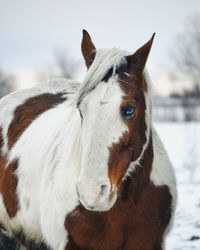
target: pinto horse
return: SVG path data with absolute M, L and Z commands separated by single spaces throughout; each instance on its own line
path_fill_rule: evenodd
M 172 166 L 162 143 L 151 121 L 151 104 L 150 81 L 144 68 L 151 48 L 154 36 L 133 54 L 116 49 L 107 49 L 97 50 L 87 32 L 83 30 L 82 51 L 88 70 L 82 84 L 71 80 L 54 80 L 45 82 L 31 89 L 15 92 L 3 98 L 0 103 L 0 220 L 1 230 L 9 236 L 14 237 L 26 247 L 31 250 L 30 242 L 44 244 L 54 250 L 161 250 L 164 246 L 164 236 L 169 230 L 173 217 L 176 201 L 176 184 Z

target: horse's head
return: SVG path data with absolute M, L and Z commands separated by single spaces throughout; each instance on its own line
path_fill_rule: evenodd
M 78 92 L 77 97 L 78 107 L 82 121 L 81 135 L 82 151 L 81 171 L 77 185 L 77 191 L 81 202 L 86 209 L 97 211 L 107 211 L 113 206 L 117 198 L 117 194 L 120 186 L 125 177 L 130 173 L 141 158 L 148 143 L 149 137 L 150 117 L 149 104 L 147 98 L 148 87 L 143 72 L 150 49 L 153 41 L 153 37 L 143 46 L 137 50 L 134 54 L 130 55 L 116 49 L 106 50 L 96 50 L 88 33 L 84 30 L 82 44 L 82 51 L 88 70 L 85 79 Z

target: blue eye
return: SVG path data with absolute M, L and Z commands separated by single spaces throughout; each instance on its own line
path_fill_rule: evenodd
M 136 108 L 136 107 L 131 105 L 131 106 L 126 107 L 122 109 L 122 113 L 123 117 L 126 117 L 124 118 L 128 119 L 132 118 L 135 112 Z

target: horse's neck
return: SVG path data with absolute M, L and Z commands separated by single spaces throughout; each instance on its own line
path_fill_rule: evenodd
M 57 139 L 57 143 L 54 144 L 59 146 L 58 155 L 58 157 L 63 156 L 65 159 L 62 160 L 70 161 L 74 161 L 78 162 L 77 165 L 80 165 L 79 162 L 81 155 L 80 132 L 81 134 L 81 119 L 79 113 L 76 108 L 72 108 L 71 118 L 65 123 L 64 123 L 58 138 Z
M 149 184 L 150 180 L 150 176 L 153 164 L 153 160 L 154 154 L 152 137 L 152 133 L 150 133 L 150 136 L 148 144 L 140 160 L 139 164 L 135 166 L 135 168 L 131 174 L 124 180 L 122 185 L 121 188 L 121 197 L 126 199 L 130 196 L 137 200 L 141 191 L 145 186 Z

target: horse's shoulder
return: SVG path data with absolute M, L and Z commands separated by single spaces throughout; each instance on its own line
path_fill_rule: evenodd
M 0 127 L 2 131 L 2 137 L 5 144 L 4 153 L 12 147 L 18 138 L 22 133 L 30 124 L 34 120 L 42 113 L 67 100 L 68 96 L 73 95 L 77 90 L 79 83 L 71 80 L 62 79 L 58 80 L 50 80 L 39 84 L 35 87 L 28 89 L 17 91 L 10 94 L 1 99 L 0 104 Z
M 68 80 L 52 80 L 40 84 L 33 88 L 23 90 L 14 92 L 6 96 L 0 100 L 0 171 L 0 193 L 2 196 L 2 206 L 4 206 L 10 218 L 14 218 L 18 210 L 18 198 L 16 190 L 17 188 L 18 179 L 15 174 L 18 167 L 18 160 L 9 160 L 10 150 L 14 148 L 15 143 L 21 136 L 31 123 L 35 121 L 38 116 L 43 114 L 46 111 L 65 101 L 68 97 L 68 93 L 72 93 L 75 92 L 77 87 L 75 82 Z M 0 222 L 5 223 L 4 218 L 0 216 Z M 0 206 L 0 214 L 4 212 L 1 208 L 1 203 Z
M 172 214 L 172 219 L 176 205 L 177 197 L 176 180 L 175 175 L 172 164 L 170 160 L 167 152 L 155 128 L 152 128 L 153 142 L 154 154 L 154 158 L 152 166 L 152 168 L 150 176 L 151 181 L 154 185 L 161 192 L 162 196 L 168 198 L 169 194 L 172 198 L 170 204 L 167 204 L 170 206 Z
M 167 152 L 164 145 L 161 140 L 155 128 L 154 127 L 152 128 L 153 144 L 154 155 L 151 176 L 151 181 L 156 185 L 165 185 L 169 187 L 171 192 L 175 192 L 176 184 L 175 176 L 172 164 L 170 160 Z

